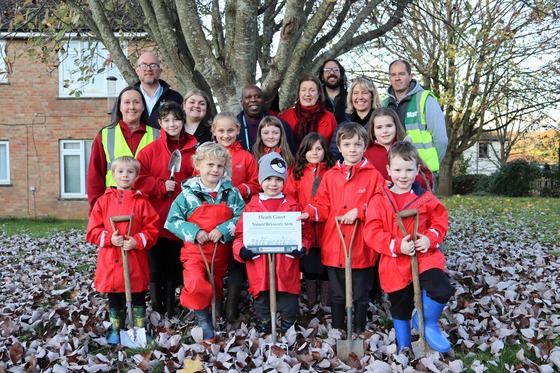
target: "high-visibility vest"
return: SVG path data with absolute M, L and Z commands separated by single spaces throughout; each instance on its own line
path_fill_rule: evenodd
M 117 158 L 124 156 L 132 156 L 136 158 L 139 151 L 147 145 L 158 138 L 160 130 L 146 125 L 146 132 L 142 138 L 138 146 L 135 154 L 133 154 L 128 145 L 122 132 L 122 130 L 119 124 L 103 128 L 101 132 L 101 139 L 107 162 L 106 178 L 105 187 L 116 186 L 116 184 L 112 177 L 111 168 L 112 162 Z
M 408 104 L 405 119 L 403 124 L 406 132 L 412 139 L 414 145 L 418 151 L 420 157 L 429 169 L 434 172 L 439 170 L 439 160 L 436 147 L 434 146 L 432 134 L 427 129 L 425 114 L 425 106 L 428 96 L 431 96 L 437 100 L 437 98 L 433 92 L 424 89 L 420 94 L 416 93 L 412 96 Z M 384 106 L 388 106 L 389 99 L 384 101 Z

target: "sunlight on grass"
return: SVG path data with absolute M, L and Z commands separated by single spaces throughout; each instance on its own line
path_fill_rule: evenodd
M 8 218 L 4 219 L 0 219 L 0 233 L 9 236 L 17 234 L 27 234 L 34 238 L 45 238 L 56 232 L 67 231 L 74 229 L 85 231 L 87 224 L 87 220 L 63 220 L 51 218 L 29 219 L 23 219 Z

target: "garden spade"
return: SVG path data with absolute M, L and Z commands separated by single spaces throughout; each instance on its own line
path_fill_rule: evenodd
M 211 261 L 209 264 L 205 255 L 201 245 L 198 243 L 198 247 L 205 265 L 209 281 L 211 285 L 212 292 L 211 307 L 212 325 L 216 334 L 216 293 L 214 275 L 214 267 L 216 252 L 217 254 L 218 243 L 216 242 L 214 246 L 213 254 L 212 255 Z
M 173 181 L 174 179 L 174 174 L 175 172 L 179 172 L 181 168 L 182 156 L 179 150 L 177 149 L 172 152 L 170 160 L 168 165 L 168 169 L 170 172 L 170 176 L 169 180 Z M 169 191 L 167 194 L 168 198 L 172 196 L 173 192 Z
M 123 271 L 127 312 L 127 316 L 129 327 L 128 331 L 121 330 L 120 335 L 120 341 L 122 346 L 136 348 L 141 347 L 145 347 L 147 342 L 146 333 L 145 328 L 135 328 L 132 306 L 132 296 L 130 280 L 130 276 L 128 258 L 128 253 L 121 245 L 121 250 L 123 265 Z M 130 236 L 133 218 L 129 215 L 124 215 L 120 216 L 115 216 L 110 218 L 111 225 L 113 230 L 117 231 L 115 223 L 122 222 L 128 222 L 128 227 L 127 236 Z
M 275 253 L 267 253 L 268 262 L 269 282 L 269 298 L 271 318 L 271 344 L 266 344 L 261 347 L 261 351 L 263 355 L 266 353 L 266 349 L 268 349 L 271 354 L 274 350 L 274 348 L 277 344 L 277 329 L 276 331 L 277 323 L 277 293 L 276 278 Z M 288 348 L 287 344 L 283 343 L 278 343 L 279 347 L 283 349 L 288 353 Z
M 338 215 L 335 219 L 336 226 L 342 243 L 345 257 L 345 299 L 346 307 L 347 329 L 347 340 L 337 340 L 337 354 L 338 358 L 346 363 L 350 362 L 350 353 L 355 353 L 359 360 L 364 356 L 364 347 L 362 339 L 355 340 L 353 339 L 352 326 L 352 310 L 353 306 L 352 287 L 352 248 L 357 229 L 358 220 L 355 221 L 352 235 L 348 246 L 347 248 L 346 243 L 340 227 L 340 221 L 343 217 Z
M 420 338 L 418 343 L 413 343 L 413 351 L 416 358 L 427 354 L 430 350 L 425 338 L 424 321 L 423 306 L 420 283 L 419 279 L 418 260 L 416 253 L 414 255 L 410 256 L 413 281 L 414 297 L 415 308 L 418 314 L 418 323 Z M 407 209 L 409 210 L 404 210 L 396 214 L 397 222 L 404 237 L 408 235 L 408 234 L 402 220 L 403 218 L 414 217 L 414 223 L 412 237 L 414 241 L 417 239 L 419 220 L 419 213 L 417 209 Z

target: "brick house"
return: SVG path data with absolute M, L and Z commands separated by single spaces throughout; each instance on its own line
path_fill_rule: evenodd
M 121 89 L 125 87 L 126 83 L 114 65 L 110 63 L 106 71 L 87 83 L 76 83 L 76 68 L 73 61 L 80 56 L 74 54 L 87 46 L 83 40 L 72 40 L 68 48 L 69 58 L 62 58 L 53 52 L 53 65 L 47 65 L 34 61 L 23 51 L 26 47 L 27 34 L 11 34 L 9 40 L 0 31 L 0 118 L 0 217 L 52 217 L 64 219 L 85 219 L 89 208 L 85 187 L 87 168 L 92 141 L 103 126 L 108 125 L 111 117 L 108 113 Z M 99 46 L 97 63 L 106 65 L 110 59 L 103 47 Z M 76 89 L 81 90 L 81 97 L 76 97 L 72 92 Z M 175 79 L 162 74 L 162 79 L 169 81 Z

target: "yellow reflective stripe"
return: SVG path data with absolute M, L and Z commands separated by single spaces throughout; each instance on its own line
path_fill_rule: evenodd
M 112 177 L 111 168 L 112 161 L 122 156 L 132 156 L 136 157 L 139 151 L 147 145 L 159 137 L 159 129 L 148 126 L 146 128 L 146 132 L 143 136 L 138 146 L 135 154 L 133 155 L 122 133 L 122 130 L 118 124 L 116 126 L 103 128 L 101 133 L 102 143 L 106 158 L 107 163 L 106 178 L 105 186 L 117 186 Z

